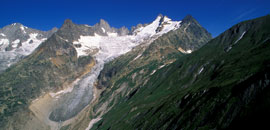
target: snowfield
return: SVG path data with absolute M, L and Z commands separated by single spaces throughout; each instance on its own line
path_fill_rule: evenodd
M 148 39 L 148 40 L 152 38 L 156 38 L 172 30 L 177 30 L 180 26 L 181 21 L 173 21 L 167 17 L 165 16 L 162 22 L 162 16 L 158 16 L 155 21 L 154 21 L 150 24 L 144 27 L 141 27 L 135 30 L 133 35 L 120 36 L 119 37 L 117 33 L 107 33 L 108 36 L 101 36 L 97 34 L 93 36 L 80 36 L 80 38 L 78 41 L 74 41 L 73 44 L 79 44 L 82 46 L 80 47 L 76 47 L 78 57 L 83 56 L 89 55 L 88 51 L 94 48 L 98 48 L 100 52 L 98 53 L 103 53 L 107 55 L 109 59 L 113 58 L 126 53 L 132 49 L 134 47 L 140 44 Z M 104 33 L 106 32 L 104 28 L 102 28 L 102 29 Z M 157 31 L 159 27 L 161 31 Z
M 80 57 L 84 56 L 91 55 L 95 58 L 96 62 L 95 66 L 91 70 L 91 72 L 87 74 L 77 82 L 75 83 L 71 92 L 64 93 L 60 96 L 59 93 L 54 93 L 56 94 L 50 93 L 53 95 L 57 95 L 57 99 L 59 102 L 57 107 L 52 111 L 55 117 L 63 117 L 72 118 L 77 114 L 91 102 L 93 98 L 93 87 L 100 73 L 104 66 L 104 64 L 114 59 L 115 58 L 128 52 L 133 48 L 141 44 L 149 44 L 160 36 L 172 30 L 179 29 L 181 21 L 173 21 L 165 16 L 163 20 L 161 16 L 158 16 L 155 21 L 145 27 L 141 27 L 135 30 L 134 34 L 130 35 L 120 36 L 116 33 L 108 32 L 107 33 L 105 29 L 101 29 L 108 35 L 106 36 L 101 36 L 97 34 L 93 36 L 82 36 L 77 40 L 72 42 L 75 45 L 79 45 L 75 47 L 77 52 L 77 56 Z M 95 122 L 96 122 L 100 119 L 93 119 L 89 124 L 89 128 L 91 128 Z M 98 51 L 95 53 L 90 53 L 95 51 L 94 50 Z M 57 112 L 57 111 L 61 110 L 61 113 Z
M 39 39 L 37 38 L 38 34 L 36 33 L 32 33 L 28 35 L 30 38 L 26 41 L 21 43 L 21 46 L 19 46 L 19 43 L 22 42 L 18 39 L 15 40 L 11 42 L 7 39 L 1 39 L 0 42 L 0 72 L 4 70 L 21 59 L 21 58 L 30 54 L 43 42 L 47 39 L 46 38 L 42 39 Z M 12 48 L 13 47 L 14 49 L 10 51 L 6 51 L 5 48 L 9 46 L 10 43 Z

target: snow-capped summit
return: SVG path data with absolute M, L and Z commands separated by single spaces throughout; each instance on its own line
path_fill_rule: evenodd
M 173 21 L 169 18 L 166 16 L 159 15 L 151 24 L 144 26 L 142 26 L 134 30 L 133 34 L 144 37 L 151 37 L 155 35 L 161 35 L 168 32 L 172 30 L 175 30 L 179 28 L 180 26 L 181 21 Z
M 41 31 L 34 29 L 29 28 L 19 23 L 13 23 L 13 24 L 6 26 L 1 29 L 0 30 L 0 72 L 8 67 L 12 64 L 17 62 L 21 58 L 30 54 L 44 41 L 49 37 L 55 32 L 57 31 L 56 27 L 49 31 Z
M 78 56 L 84 56 L 97 53 L 97 52 L 107 54 L 109 60 L 110 59 L 114 57 L 118 56 L 127 52 L 134 47 L 144 42 L 150 42 L 161 36 L 169 31 L 178 29 L 180 26 L 181 21 L 173 21 L 166 16 L 159 15 L 152 23 L 143 26 L 137 26 L 138 28 L 136 29 L 131 33 L 125 28 L 116 29 L 109 26 L 109 25 L 106 21 L 102 20 L 97 24 L 93 26 L 94 30 L 94 35 L 82 35 L 77 39 L 79 40 L 74 40 L 73 43 L 74 44 L 78 54 Z
M 26 51 L 24 52 L 28 54 L 34 51 L 30 49 L 35 49 L 34 45 L 36 45 L 32 42 L 34 42 L 35 38 L 41 41 L 49 37 L 53 33 L 57 31 L 55 28 L 49 31 L 41 31 L 34 29 L 29 28 L 19 23 L 13 23 L 13 24 L 6 26 L 1 29 L 0 30 L 0 51 L 19 51 L 17 50 L 21 48 L 21 52 Z M 28 45 L 31 44 L 31 46 L 27 46 L 28 50 L 24 50 L 26 49 L 25 45 Z

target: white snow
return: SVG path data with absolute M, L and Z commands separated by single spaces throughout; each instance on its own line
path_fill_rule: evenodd
M 6 35 L 2 33 L 0 33 L 1 36 L 6 37 Z
M 116 33 L 107 33 L 109 37 L 117 37 L 119 35 Z
M 58 37 L 62 40 L 63 40 L 67 42 L 70 42 L 68 40 L 63 38 L 59 36 Z
M 15 40 L 11 43 L 17 44 L 21 41 L 18 39 Z
M 7 39 L 0 39 L 0 45 L 5 45 L 9 44 L 9 40 Z
M 142 53 L 138 55 L 131 61 L 134 61 L 141 57 L 142 55 Z
M 171 19 L 167 18 L 166 16 L 164 19 L 164 22 L 162 23 L 163 27 L 162 31 L 157 34 L 163 34 L 169 32 L 169 31 L 178 29 L 180 26 L 181 21 L 171 21 Z
M 106 32 L 104 28 L 103 27 L 101 28 L 103 32 L 104 34 Z
M 18 46 L 18 44 L 20 41 L 21 40 L 17 39 L 16 40 L 12 42 L 12 47 L 14 48 Z
M 192 50 L 184 50 L 183 48 L 179 47 L 178 50 L 183 53 L 185 54 L 189 54 L 192 53 Z
M 22 33 L 26 33 L 24 26 L 20 26 L 20 29 L 24 32 Z
M 153 72 L 149 75 L 153 75 L 157 70 L 153 70 L 155 71 L 151 71 Z
M 244 31 L 241 35 L 234 43 L 235 44 L 239 42 L 243 37 L 245 35 L 246 31 Z
M 165 15 L 163 23 L 164 22 L 168 22 L 172 20 L 166 16 Z
M 41 39 L 37 39 L 38 33 L 33 33 L 29 34 L 30 37 L 27 41 L 23 42 L 21 47 L 15 50 L 12 50 L 23 55 L 28 55 L 32 53 L 42 42 L 46 40 L 46 38 Z M 29 42 L 33 41 L 32 42 L 32 43 Z
M 232 48 L 232 46 L 229 46 L 227 50 L 224 51 L 229 52 Z
M 158 16 L 152 23 L 145 27 L 143 27 L 139 28 L 134 31 L 136 34 L 138 38 L 142 38 L 151 37 L 155 35 L 159 35 L 159 36 L 168 32 L 172 30 L 178 29 L 180 26 L 181 21 L 170 21 L 172 20 L 167 17 L 164 17 L 164 20 L 161 24 L 160 21 L 162 17 L 160 16 Z M 158 27 L 162 27 L 162 30 L 159 32 L 158 33 L 156 32 Z
M 188 50 L 186 51 L 188 54 L 192 53 L 192 50 Z
M 80 44 L 83 46 L 76 48 L 78 56 L 84 56 L 88 55 L 91 50 L 95 49 L 99 49 L 99 53 L 106 54 L 109 59 L 116 57 L 129 51 L 134 47 L 140 44 L 145 41 L 150 40 L 149 43 L 163 34 L 176 29 L 180 27 L 180 25 L 181 21 L 171 21 L 168 17 L 164 17 L 164 19 L 163 23 L 159 23 L 162 17 L 158 16 L 152 23 L 144 27 L 139 28 L 134 31 L 137 32 L 133 35 L 120 36 L 119 37 L 117 33 L 109 33 L 108 31 L 108 36 L 101 36 L 97 34 L 93 36 L 80 36 L 79 40 L 72 42 L 75 44 Z M 157 28 L 161 25 L 163 25 L 163 29 L 159 32 L 158 33 L 156 32 Z M 105 28 L 102 28 L 103 32 L 105 32 Z
M 102 119 L 103 118 L 98 117 L 96 118 L 91 120 L 88 126 L 85 130 L 90 130 L 93 126 L 94 124 L 98 122 L 98 121 Z
M 86 24 L 84 25 L 87 27 L 92 27 Z
M 161 16 L 158 16 L 155 21 L 154 21 L 150 24 L 148 26 L 139 28 L 134 31 L 138 33 L 136 34 L 140 37 L 150 37 L 154 35 L 155 33 L 156 35 L 156 30 L 159 26 L 160 22 L 159 22 L 161 18 Z
M 86 56 L 90 54 L 96 59 L 96 63 L 89 73 L 84 76 L 75 84 L 72 86 L 75 86 L 71 92 L 67 91 L 63 92 L 55 93 L 56 95 L 53 94 L 51 95 L 57 97 L 59 101 L 64 101 L 55 109 L 61 109 L 65 113 L 76 112 L 80 109 L 83 109 L 93 98 L 93 87 L 97 79 L 99 74 L 103 68 L 104 64 L 112 60 L 117 57 L 130 51 L 134 47 L 141 44 L 147 44 L 151 42 L 160 36 L 164 33 L 168 31 L 170 26 L 167 26 L 165 31 L 156 33 L 156 29 L 158 28 L 160 19 L 162 17 L 158 17 L 155 21 L 147 26 L 135 30 L 139 33 L 132 35 L 118 36 L 118 33 L 108 33 L 108 36 L 101 36 L 95 33 L 94 36 L 82 36 L 77 40 L 72 42 L 74 45 L 78 44 L 82 45 L 79 47 L 75 47 L 77 52 L 77 57 Z M 97 121 L 102 118 L 97 118 L 90 121 L 88 128 L 89 130 Z M 180 26 L 175 26 L 170 29 L 174 29 Z M 92 54 L 94 50 L 98 50 L 96 53 Z M 169 21 L 169 19 L 166 20 Z
M 158 70 L 166 66 L 166 64 L 159 66 L 158 69 L 151 71 L 153 72 L 149 75 L 152 75 Z
M 81 47 L 77 48 L 76 48 L 78 55 L 78 57 L 88 55 L 87 51 L 88 52 L 94 49 L 99 49 L 99 54 L 102 54 L 104 58 L 106 58 L 110 59 L 114 57 L 118 56 L 127 52 L 131 50 L 131 48 L 139 44 L 135 43 L 134 43 L 130 40 L 132 40 L 132 36 L 118 36 L 120 37 L 112 36 L 101 36 L 97 34 L 94 35 L 96 36 L 80 36 L 80 38 L 78 41 L 72 42 L 75 44 L 81 44 Z
M 204 69 L 204 67 L 202 67 L 198 73 L 199 75 Z
M 24 55 L 24 56 L 28 55 L 34 51 L 40 44 L 41 43 L 46 40 L 46 38 L 42 39 L 38 39 L 36 38 L 38 34 L 36 33 L 31 33 L 29 36 L 31 37 L 26 41 L 21 44 L 23 45 L 18 48 L 14 49 L 8 52 L 15 54 L 14 55 L 14 56 L 19 55 Z M 9 43 L 9 40 L 7 39 L 1 39 L 0 41 L 0 45 L 2 44 L 6 44 L 2 46 L 4 47 L 3 48 L 7 47 Z M 12 47 L 17 47 L 19 42 L 21 41 L 18 39 L 17 39 L 11 43 L 12 45 Z M 30 43 L 31 39 L 33 43 L 30 44 Z
M 9 40 L 7 39 L 0 39 L 0 60 L 3 61 L 0 65 L 4 66 L 0 69 L 0 71 L 6 70 L 5 69 L 18 61 L 20 57 L 22 57 L 31 54 L 40 44 L 42 42 L 46 40 L 46 38 L 42 39 L 37 39 L 38 34 L 37 33 L 33 33 L 28 36 L 30 37 L 27 41 L 23 42 L 18 39 L 14 40 L 13 42 L 9 42 Z M 11 51 L 6 51 L 5 48 L 9 46 L 10 45 L 15 49 L 9 50 Z M 22 42 L 21 44 L 23 45 L 19 46 L 18 45 L 21 41 Z M 31 44 L 30 42 L 31 40 Z
M 158 70 L 159 69 L 160 69 L 166 66 L 166 64 L 159 66 Z

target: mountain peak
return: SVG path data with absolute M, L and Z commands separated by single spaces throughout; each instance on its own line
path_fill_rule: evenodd
M 188 14 L 189 15 L 186 15 L 184 19 L 194 19 L 192 15 Z
M 182 21 L 184 23 L 194 22 L 197 23 L 197 22 L 193 17 L 192 15 L 188 14 L 187 17 L 186 15 Z
M 99 23 L 102 24 L 108 24 L 108 22 L 106 20 L 102 19 L 101 18 Z
M 55 32 L 59 29 L 57 27 L 54 27 L 50 30 Z
M 101 27 L 104 27 L 106 29 L 110 28 L 110 26 L 107 21 L 103 20 L 105 19 L 100 19 L 100 22 L 97 24 Z
M 157 17 L 164 17 L 163 14 L 160 13 Z
M 72 20 L 68 19 L 67 18 L 64 22 L 64 24 L 69 25 L 69 24 L 73 24 Z
M 12 24 L 10 25 L 12 26 L 24 26 L 20 23 L 14 23 Z
M 64 21 L 64 23 L 60 29 L 61 30 L 69 29 L 70 28 L 74 28 L 75 26 L 75 24 L 71 21 L 73 20 L 67 19 Z

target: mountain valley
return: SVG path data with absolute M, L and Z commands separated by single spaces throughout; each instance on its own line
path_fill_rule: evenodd
M 125 129 L 230 129 L 267 127 L 267 121 L 263 119 L 270 115 L 269 90 L 269 66 L 270 57 L 269 53 L 270 33 L 270 15 L 264 16 L 256 19 L 245 21 L 235 25 L 215 38 L 190 15 L 188 15 L 180 21 L 174 21 L 166 16 L 158 15 L 154 21 L 148 24 L 139 24 L 130 30 L 125 27 L 117 28 L 112 27 L 102 18 L 99 23 L 92 26 L 84 24 L 76 24 L 67 18 L 59 29 L 55 28 L 47 32 L 29 28 L 18 23 L 6 26 L 0 30 L 0 129 L 7 130 L 69 130 L 110 129 L 114 130 Z

